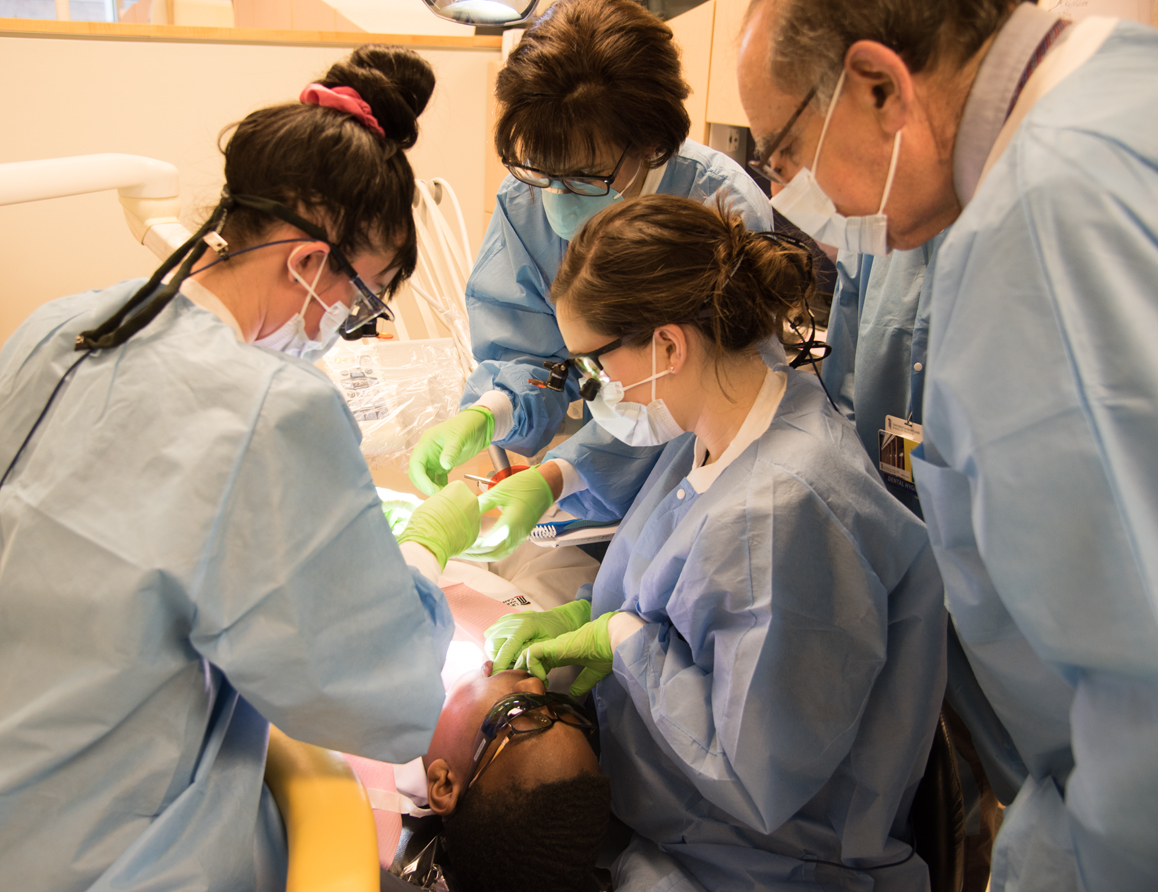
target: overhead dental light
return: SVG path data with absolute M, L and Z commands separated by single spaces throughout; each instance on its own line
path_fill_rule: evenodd
M 532 17 L 539 0 L 422 0 L 430 10 L 440 18 L 464 24 L 488 27 L 505 27 L 523 24 Z

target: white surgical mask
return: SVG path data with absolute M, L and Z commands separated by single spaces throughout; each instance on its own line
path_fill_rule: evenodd
M 847 251 L 881 256 L 890 253 L 887 241 L 888 223 L 884 211 L 891 189 L 899 155 L 901 131 L 896 132 L 884 192 L 878 212 L 874 215 L 846 217 L 840 214 L 831 200 L 819 185 L 815 174 L 820 153 L 835 106 L 843 85 L 845 75 L 842 71 L 828 108 L 811 168 L 801 168 L 786 187 L 770 200 L 773 208 L 817 241 Z
M 272 333 L 253 342 L 256 346 L 260 346 L 301 358 L 309 362 L 316 362 L 330 350 L 338 339 L 340 327 L 349 315 L 349 310 L 340 299 L 327 306 L 316 293 L 316 287 L 325 267 L 324 261 L 320 266 L 313 282 L 308 284 L 292 266 L 293 259 L 300 247 L 291 252 L 287 261 L 287 267 L 292 277 L 307 289 L 307 296 L 300 311 Z M 317 339 L 310 339 L 306 334 L 304 315 L 312 299 L 322 305 L 324 311 L 321 319 Z
M 675 421 L 663 400 L 656 398 L 656 380 L 671 373 L 671 369 L 656 373 L 656 344 L 653 336 L 652 345 L 652 375 L 630 386 L 634 387 L 648 382 L 652 382 L 652 401 L 647 405 L 622 401 L 625 389 L 621 382 L 615 381 L 603 384 L 595 398 L 587 404 L 592 417 L 600 427 L 621 441 L 631 446 L 655 446 L 668 442 L 684 432 Z

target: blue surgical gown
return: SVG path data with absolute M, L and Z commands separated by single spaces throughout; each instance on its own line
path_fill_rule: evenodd
M 513 409 L 513 429 L 497 445 L 532 456 L 546 445 L 559 429 L 568 405 L 579 398 L 577 373 L 573 370 L 563 393 L 542 389 L 527 382 L 533 377 L 545 381 L 544 360 L 558 361 L 569 357 L 558 327 L 549 294 L 568 244 L 551 230 L 536 190 L 508 175 L 500 188 L 496 207 L 465 290 L 474 355 L 480 364 L 467 381 L 461 406 L 473 405 L 482 394 L 497 389 L 510 399 Z M 772 211 L 768 200 L 748 174 L 726 155 L 688 140 L 670 160 L 656 192 L 695 199 L 712 206 L 719 200 L 742 216 L 750 230 L 772 230 Z M 577 458 L 587 433 L 582 433 L 559 458 Z
M 879 469 L 879 432 L 884 429 L 887 414 L 921 424 L 932 284 L 937 252 L 948 231 L 942 232 L 919 248 L 878 257 L 842 252 L 837 259 L 838 283 L 827 339 L 833 350 L 824 362 L 821 375 L 841 412 L 854 423 L 871 462 Z M 1025 769 L 1013 744 L 979 686 L 957 640 L 949 640 L 947 700 L 967 724 L 990 783 L 1002 803 L 1010 804 L 1025 777 Z M 922 516 L 914 485 L 882 473 L 887 489 L 918 516 Z M 967 811 L 977 801 L 969 764 L 958 761 L 963 774 Z
M 789 371 L 786 391 L 769 427 L 701 493 L 688 482 L 696 446 L 690 433 L 668 443 L 613 539 L 592 590 L 592 615 L 619 609 L 637 612 L 648 624 L 618 647 L 611 676 L 596 687 L 604 770 L 612 777 L 613 811 L 636 831 L 636 839 L 618 865 L 621 890 L 705 889 L 731 892 L 792 888 L 926 890 L 928 871 L 906 841 L 908 810 L 925 765 L 944 689 L 945 616 L 941 584 L 923 524 L 888 494 L 866 458 L 852 426 L 832 409 L 813 375 Z M 904 864 L 870 871 L 858 870 L 899 861 Z
M 387 761 L 405 761 L 425 751 L 443 701 L 439 670 L 454 625 L 440 590 L 404 565 L 359 450 L 359 431 L 336 388 L 307 363 L 239 342 L 227 324 L 179 295 L 160 316 L 123 346 L 90 354 L 66 382 L 0 493 L 0 885 L 11 890 L 252 890 L 268 722 L 302 740 Z M 37 310 L 0 350 L 0 474 L 8 465 L 63 372 L 81 355 L 72 350 L 76 334 L 101 322 L 142 284 L 135 281 L 55 301 Z
M 838 283 L 830 318 L 827 340 L 833 351 L 823 362 L 821 376 L 843 415 L 852 420 L 872 462 L 879 464 L 879 436 L 889 415 L 921 424 L 921 405 L 928 326 L 928 301 L 936 252 L 945 235 L 941 233 L 919 248 L 908 251 L 896 251 L 884 257 L 843 252 L 837 258 Z M 919 515 L 915 488 L 885 481 L 891 493 Z
M 1158 30 L 1120 22 L 1096 53 L 1037 103 L 954 226 L 938 254 L 933 286 L 924 407 L 924 461 L 915 469 L 920 497 L 945 582 L 948 607 L 978 679 L 1016 745 L 1029 773 L 994 843 L 993 892 L 1158 890 L 1158 285 Z

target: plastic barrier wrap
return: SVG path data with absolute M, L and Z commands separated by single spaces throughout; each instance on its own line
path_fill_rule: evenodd
M 364 340 L 352 342 L 340 341 L 318 364 L 341 390 L 363 434 L 362 451 L 370 467 L 387 463 L 404 471 L 410 454 L 424 430 L 456 413 L 463 386 L 463 377 L 452 338 L 435 338 L 412 341 Z

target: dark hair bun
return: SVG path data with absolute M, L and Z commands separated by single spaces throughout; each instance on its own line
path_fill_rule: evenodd
M 416 143 L 418 135 L 418 119 L 428 103 L 435 85 L 435 75 L 429 64 L 413 51 L 397 47 L 371 44 L 359 47 L 348 57 L 333 65 L 319 82 L 328 87 L 347 86 L 353 88 L 367 102 L 387 137 L 404 149 L 409 149 Z

